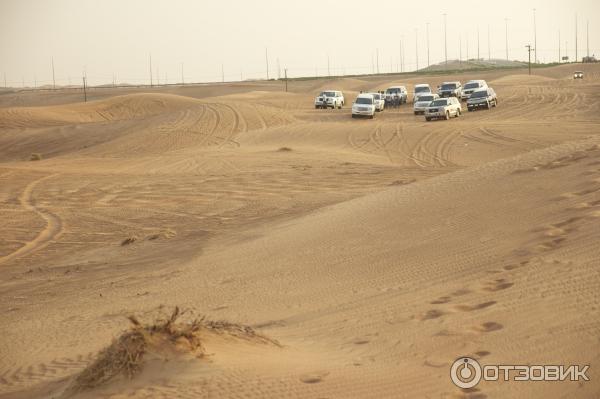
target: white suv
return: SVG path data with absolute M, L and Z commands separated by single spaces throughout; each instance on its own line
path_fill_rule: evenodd
M 431 88 L 428 84 L 416 84 L 414 87 L 413 104 L 421 94 L 430 94 L 432 93 Z
M 376 107 L 374 98 L 372 94 L 359 94 L 353 104 L 352 109 L 352 117 L 354 118 L 358 116 L 366 116 L 373 120 L 375 112 Z
M 459 100 L 455 97 L 450 97 L 446 98 L 442 98 L 432 101 L 426 109 L 425 114 L 425 118 L 427 122 L 433 119 L 444 119 L 448 120 L 451 116 L 458 117 L 461 115 L 462 108 Z
M 327 90 L 320 93 L 315 99 L 314 105 L 316 109 L 323 108 L 321 109 L 332 108 L 336 108 L 341 109 L 345 102 L 343 94 L 341 91 Z
M 478 90 L 487 88 L 488 86 L 485 80 L 470 80 L 472 81 L 467 82 L 462 89 L 461 95 L 461 99 L 464 101 L 468 100 L 468 99 L 473 92 Z
M 438 88 L 438 93 L 440 97 L 460 97 L 462 90 L 462 84 L 458 81 L 453 81 L 451 82 L 443 82 Z
M 427 108 L 431 102 L 438 99 L 440 97 L 436 94 L 421 94 L 416 100 L 413 105 L 413 110 L 415 115 L 422 114 L 424 114 Z
M 385 101 L 384 97 L 385 96 L 380 93 L 374 92 L 370 93 L 366 93 L 372 95 L 374 99 L 375 103 L 375 108 L 376 112 L 380 112 L 384 110 L 385 105 Z

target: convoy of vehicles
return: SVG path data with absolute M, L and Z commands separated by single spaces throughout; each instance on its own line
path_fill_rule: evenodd
M 329 90 L 325 90 L 320 93 L 315 99 L 314 105 L 316 109 L 320 109 L 335 108 L 341 109 L 345 102 L 343 94 L 341 91 Z
M 436 94 L 421 94 L 414 103 L 413 108 L 414 114 L 416 115 L 425 113 L 425 111 L 431 102 L 438 99 L 440 97 Z
M 425 111 L 425 117 L 426 121 L 430 121 L 433 119 L 444 119 L 448 120 L 451 117 L 460 117 L 462 109 L 460 101 L 455 97 L 448 97 L 446 98 L 440 98 L 431 102 Z
M 461 100 L 466 100 L 467 110 L 472 111 L 479 108 L 490 109 L 497 106 L 498 102 L 495 91 L 487 85 L 485 80 L 469 80 L 463 88 L 460 81 L 453 81 L 443 82 L 437 89 L 437 93 L 433 93 L 430 85 L 425 83 L 415 85 L 413 93 L 413 111 L 414 115 L 424 114 L 426 120 L 439 119 L 447 119 L 460 116 L 462 112 Z M 373 119 L 376 112 L 380 112 L 390 105 L 396 106 L 407 103 L 408 92 L 405 86 L 392 86 L 383 91 L 361 92 L 356 98 L 352 105 L 351 114 L 353 118 L 362 116 Z M 336 90 L 323 90 L 315 99 L 315 108 L 325 108 L 341 109 L 345 102 L 343 92 Z M 583 72 L 576 71 L 573 79 L 579 79 L 583 77 Z
M 352 106 L 352 117 L 365 116 L 373 119 L 375 112 L 376 107 L 374 98 L 372 94 L 363 93 L 358 95 Z
M 487 87 L 474 92 L 473 92 L 470 97 L 467 101 L 467 105 L 468 111 L 472 111 L 479 108 L 484 108 L 489 109 L 497 106 L 497 99 L 495 91 L 491 88 Z
M 468 99 L 472 93 L 478 90 L 489 87 L 487 85 L 487 84 L 485 80 L 471 80 L 464 85 L 461 92 L 461 99 L 464 101 L 468 100 Z

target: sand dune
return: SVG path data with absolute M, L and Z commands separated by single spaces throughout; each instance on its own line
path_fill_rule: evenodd
M 585 64 L 586 80 L 574 82 L 569 75 L 574 67 L 565 65 L 524 74 L 524 70 L 482 73 L 499 93 L 498 109 L 468 113 L 455 120 L 427 123 L 408 106 L 378 114 L 374 120 L 352 120 L 348 110 L 315 110 L 311 99 L 322 88 L 342 88 L 350 101 L 357 91 L 426 81 L 434 85 L 458 76 L 404 77 L 373 77 L 292 82 L 289 93 L 281 92 L 281 82 L 163 89 L 138 94 L 127 88 L 91 102 L 64 104 L 58 94 L 4 94 L 3 104 L 23 103 L 23 107 L 0 107 L 0 257 L 3 324 L 0 328 L 0 398 L 102 397 L 388 398 L 595 397 L 598 393 L 600 277 L 598 273 L 600 202 L 600 66 Z M 71 390 L 78 377 L 112 341 L 131 325 L 126 316 L 149 320 L 169 314 L 176 305 L 189 311 L 184 317 L 232 321 L 235 334 L 206 330 L 199 334 L 203 356 L 177 349 L 186 342 L 158 335 L 135 378 L 117 377 L 94 389 Z M 489 364 L 590 364 L 590 382 L 484 382 L 469 391 L 454 387 L 448 376 L 453 359 L 467 355 Z M 31 153 L 40 153 L 42 160 L 29 162 Z M 478 78 L 462 72 L 457 79 Z M 248 339 L 254 332 L 265 339 Z

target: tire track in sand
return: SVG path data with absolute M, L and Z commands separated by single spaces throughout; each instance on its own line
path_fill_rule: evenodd
M 15 251 L 1 258 L 0 259 L 0 265 L 11 260 L 16 259 L 43 249 L 45 247 L 62 233 L 63 224 L 60 218 L 56 215 L 46 210 L 36 206 L 32 194 L 36 186 L 41 182 L 57 176 L 57 174 L 53 174 L 33 181 L 28 184 L 19 198 L 20 203 L 23 208 L 37 214 L 46 221 L 46 227 L 33 239 Z

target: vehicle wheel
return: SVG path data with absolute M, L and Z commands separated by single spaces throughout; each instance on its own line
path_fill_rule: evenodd
M 418 112 L 416 111 L 414 111 L 414 115 L 418 115 Z
M 319 106 L 317 105 L 315 105 L 315 109 L 319 109 Z
M 455 117 L 458 118 L 461 114 L 461 110 L 459 109 L 457 109 Z
M 474 110 L 472 108 L 468 108 L 468 112 L 472 112 Z
M 353 117 L 351 118 L 356 118 L 356 115 L 354 114 L 350 115 Z
M 431 118 L 430 117 L 426 117 L 425 120 L 429 122 L 430 120 L 431 122 Z
M 373 119 L 374 117 L 374 115 L 370 115 L 369 118 L 369 119 Z
M 445 119 L 448 120 L 450 119 L 450 115 L 449 111 L 446 111 Z
M 487 109 L 489 110 L 491 107 L 490 103 L 488 102 L 487 101 L 486 108 Z
M 498 104 L 497 100 L 497 98 L 494 102 L 494 107 L 497 107 L 497 102 Z

